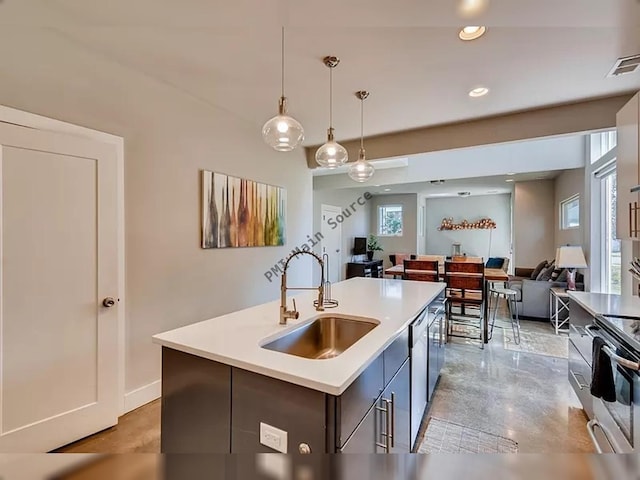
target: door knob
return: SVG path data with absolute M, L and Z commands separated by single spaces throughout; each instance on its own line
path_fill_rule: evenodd
M 114 298 L 112 297 L 107 297 L 102 301 L 103 306 L 109 308 L 114 306 L 116 302 Z

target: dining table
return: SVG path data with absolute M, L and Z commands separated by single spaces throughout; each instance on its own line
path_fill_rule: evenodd
M 484 271 L 485 287 L 483 292 L 485 305 L 483 319 L 483 333 L 484 343 L 488 343 L 489 310 L 489 297 L 491 284 L 489 282 L 507 282 L 509 277 L 507 273 L 503 270 L 498 268 L 489 268 L 485 267 Z M 403 263 L 386 269 L 385 274 L 393 276 L 395 278 L 402 277 L 405 271 Z M 439 265 L 439 275 L 444 280 L 444 265 Z

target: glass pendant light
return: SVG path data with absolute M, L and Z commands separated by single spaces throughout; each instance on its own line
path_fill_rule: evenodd
M 282 29 L 282 42 L 281 61 L 282 69 L 281 76 L 282 82 L 281 95 L 279 102 L 278 114 L 266 122 L 263 127 L 262 132 L 264 141 L 275 150 L 285 152 L 291 151 L 301 144 L 304 139 L 304 131 L 302 125 L 292 117 L 287 114 L 287 100 L 284 93 L 285 61 L 285 45 L 284 26 Z
M 359 157 L 357 161 L 352 163 L 349 167 L 348 175 L 353 180 L 357 182 L 364 182 L 370 179 L 373 175 L 375 171 L 374 167 L 366 160 L 366 155 L 364 147 L 363 133 L 364 129 L 364 100 L 369 97 L 369 92 L 365 91 L 359 91 L 355 94 L 361 101 L 361 143 L 359 151 Z
M 334 130 L 332 126 L 332 74 L 333 70 L 340 62 L 339 58 L 334 56 L 328 56 L 323 59 L 324 64 L 330 69 L 330 100 L 329 104 L 330 116 L 330 124 L 327 134 L 327 142 L 316 151 L 315 157 L 316 161 L 320 166 L 328 168 L 335 168 L 345 164 L 348 160 L 348 154 L 345 148 L 334 140 Z

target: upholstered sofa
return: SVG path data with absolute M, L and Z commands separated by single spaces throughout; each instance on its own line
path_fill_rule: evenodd
M 567 283 L 554 281 L 531 279 L 531 275 L 535 272 L 533 268 L 520 268 L 516 267 L 514 275 L 509 278 L 508 287 L 518 292 L 517 301 L 517 305 L 519 316 L 524 317 L 549 320 L 551 315 L 550 308 L 550 289 L 553 287 L 567 288 Z M 582 274 L 576 273 L 576 290 L 584 290 L 584 279 Z

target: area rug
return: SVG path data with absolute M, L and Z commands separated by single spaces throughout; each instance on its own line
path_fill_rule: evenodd
M 568 358 L 568 336 L 547 334 L 536 332 L 528 332 L 521 329 L 520 336 L 520 345 L 515 343 L 512 329 L 509 327 L 503 327 L 504 348 L 508 350 L 535 354 L 560 358 Z
M 424 437 L 418 449 L 418 453 L 518 453 L 518 444 L 513 440 L 452 422 L 433 417 L 430 417 Z

